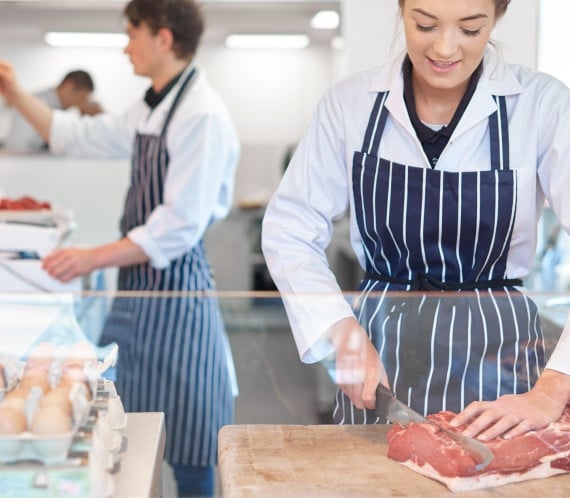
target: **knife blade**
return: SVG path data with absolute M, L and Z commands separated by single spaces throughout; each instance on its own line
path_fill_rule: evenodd
M 476 470 L 480 471 L 487 467 L 494 457 L 492 451 L 483 443 L 473 438 L 468 437 L 459 432 L 450 430 L 421 415 L 396 398 L 394 392 L 383 385 L 379 384 L 376 391 L 376 408 L 375 412 L 383 424 L 388 420 L 406 426 L 411 422 L 418 423 L 425 423 L 436 427 L 456 442 L 470 454 L 474 459 L 476 463 Z

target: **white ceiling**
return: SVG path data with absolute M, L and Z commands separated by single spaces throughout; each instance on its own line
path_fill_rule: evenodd
M 123 31 L 122 10 L 126 2 L 122 0 L 0 0 L 0 39 L 16 42 L 25 40 L 34 41 L 42 40 L 45 31 Z M 315 31 L 310 28 L 310 18 L 320 10 L 340 10 L 340 0 L 314 0 L 310 1 L 288 0 L 273 1 L 205 0 L 201 2 L 205 14 L 207 28 L 203 42 L 218 42 L 223 40 L 228 33 L 308 33 L 314 43 L 329 42 L 339 31 Z

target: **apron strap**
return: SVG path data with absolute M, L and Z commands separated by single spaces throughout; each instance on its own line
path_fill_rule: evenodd
M 192 67 L 192 69 L 189 73 L 185 78 L 180 87 L 170 108 L 167 116 L 164 122 L 163 127 L 161 132 L 161 136 L 165 136 L 167 131 L 168 126 L 181 99 L 186 90 L 189 88 L 189 84 L 191 80 L 192 80 L 196 73 L 196 69 Z
M 376 98 L 368 124 L 362 148 L 362 152 L 370 155 L 371 154 L 378 150 L 380 142 L 387 118 L 388 112 L 384 104 L 390 92 L 380 92 Z
M 505 96 L 493 96 L 498 108 L 489 118 L 490 147 L 491 165 L 491 170 L 510 170 L 510 164 L 508 121 L 506 102 Z M 369 120 L 362 147 L 362 152 L 369 155 L 375 153 L 379 148 L 380 142 L 386 123 L 388 112 L 385 105 L 389 92 L 380 92 L 375 101 Z
M 522 279 L 504 279 L 484 280 L 473 282 L 456 283 L 450 282 L 443 282 L 432 276 L 421 272 L 417 274 L 413 280 L 399 279 L 384 275 L 366 272 L 365 279 L 411 286 L 411 290 L 440 291 L 481 290 L 497 288 L 523 286 Z
M 491 157 L 491 170 L 510 170 L 509 149 L 508 118 L 507 116 L 506 99 L 504 96 L 493 96 L 498 108 L 489 118 L 490 149 Z

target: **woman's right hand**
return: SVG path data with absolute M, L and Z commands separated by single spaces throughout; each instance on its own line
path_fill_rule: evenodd
M 336 350 L 336 381 L 340 388 L 350 399 L 353 404 L 359 409 L 375 409 L 375 392 L 379 383 L 389 387 L 388 379 L 384 367 L 376 350 L 365 331 L 355 318 L 349 317 L 335 323 L 329 330 L 329 339 Z

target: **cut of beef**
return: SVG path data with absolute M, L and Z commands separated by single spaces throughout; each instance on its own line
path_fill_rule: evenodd
M 413 470 L 443 483 L 452 491 L 465 491 L 489 487 L 493 487 L 531 479 L 543 478 L 562 473 L 570 472 L 570 404 L 568 404 L 560 420 L 541 430 L 529 432 L 521 436 L 509 440 L 498 438 L 486 443 L 494 455 L 494 460 L 480 473 L 475 468 L 476 463 L 468 453 L 442 431 L 433 425 L 412 423 L 406 427 L 396 424 L 388 431 L 388 456 Z M 463 428 L 453 428 L 448 424 L 456 414 L 445 411 L 427 417 L 441 426 L 459 431 Z

